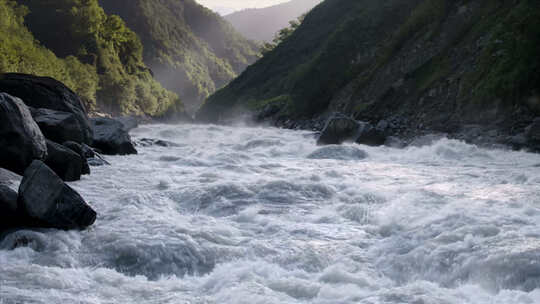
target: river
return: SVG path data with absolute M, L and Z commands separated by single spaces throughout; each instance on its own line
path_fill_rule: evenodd
M 132 131 L 133 139 L 156 138 L 177 143 L 176 147 L 138 147 L 139 155 L 107 157 L 112 166 L 94 167 L 91 175 L 71 184 L 99 212 L 96 224 L 85 231 L 23 230 L 12 233 L 0 242 L 0 304 L 29 303 L 246 303 L 412 303 L 419 304 L 470 303 L 479 304 L 540 303 L 540 154 L 485 149 L 454 140 L 442 139 L 426 146 L 401 149 L 355 145 L 317 147 L 312 132 L 262 128 L 203 125 L 144 125 Z

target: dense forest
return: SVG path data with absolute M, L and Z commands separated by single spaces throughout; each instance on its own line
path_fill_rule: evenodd
M 383 2 L 366 0 L 357 1 L 336 0 L 324 2 L 311 11 L 296 31 L 230 84 L 209 98 L 199 115 L 202 120 L 216 121 L 243 111 L 256 112 L 273 105 L 272 114 L 276 120 L 308 119 L 333 111 L 343 112 L 357 119 L 376 121 L 393 116 L 399 116 L 409 121 L 410 125 L 428 127 L 433 130 L 449 131 L 466 123 L 496 124 L 522 128 L 521 119 L 529 122 L 540 109 L 540 2 L 531 0 L 507 1 L 392 0 Z
M 177 93 L 186 104 L 192 107 L 198 107 L 212 92 L 226 84 L 257 59 L 258 47 L 255 43 L 244 38 L 234 30 L 232 26 L 212 11 L 198 4 L 193 0 L 178 1 L 168 0 L 152 1 L 136 0 L 99 0 L 101 4 L 107 13 L 120 15 L 126 22 L 140 37 L 144 47 L 144 62 L 152 69 L 156 78 L 167 88 Z
M 227 83 L 258 58 L 259 47 L 236 32 L 231 25 L 216 14 L 193 1 L 53 0 L 0 0 L 0 73 L 13 72 L 25 73 L 52 77 L 63 82 L 79 94 L 90 112 L 103 112 L 115 115 L 126 114 L 145 114 L 155 116 L 183 113 L 186 103 L 195 109 L 210 94 Z
M 123 21 L 117 16 L 106 14 L 96 0 L 55 0 L 51 1 L 29 0 L 20 0 L 16 1 L 0 0 L 0 11 L 2 17 L 0 23 L 0 50 L 0 72 L 19 72 L 53 77 L 65 83 L 79 94 L 90 111 L 100 111 L 116 114 L 140 114 L 159 115 L 171 110 L 182 111 L 183 106 L 176 94 L 166 90 L 153 78 L 149 69 L 142 61 L 142 45 L 136 34 L 126 27 Z

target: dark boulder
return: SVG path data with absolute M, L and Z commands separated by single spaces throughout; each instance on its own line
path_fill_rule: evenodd
M 534 120 L 526 129 L 526 134 L 525 132 L 526 138 L 530 141 L 540 143 L 540 117 Z
M 538 117 L 527 127 L 525 131 L 525 135 L 527 142 L 527 147 L 535 151 L 540 151 L 540 117 Z
M 92 118 L 91 121 L 94 131 L 93 146 L 98 149 L 104 154 L 113 155 L 117 155 L 138 154 L 127 131 L 125 131 L 122 123 L 110 118 Z
M 19 205 L 24 212 L 39 226 L 62 229 L 81 229 L 93 224 L 96 218 L 96 213 L 84 200 L 77 192 L 67 185 L 49 168 L 42 161 L 34 161 L 25 171 L 23 179 L 19 188 Z
M 64 146 L 51 141 L 47 140 L 48 155 L 44 163 L 57 174 L 62 180 L 67 181 L 75 181 L 80 180 L 82 173 L 83 162 L 79 154 Z
M 133 129 L 137 128 L 139 124 L 139 120 L 137 117 L 129 116 L 122 116 L 120 117 L 115 117 L 114 119 L 120 122 L 123 126 L 124 131 L 128 132 Z
M 52 78 L 46 77 L 40 77 L 32 75 L 14 73 L 0 74 L 0 92 L 5 92 L 22 99 L 26 105 L 35 108 L 43 108 L 72 113 L 76 118 L 83 135 L 82 142 L 91 144 L 92 138 L 92 130 L 84 107 L 79 97 L 70 89 L 60 82 Z
M 352 119 L 343 115 L 337 114 L 328 119 L 325 125 L 317 142 L 318 145 L 340 144 L 346 141 L 354 141 L 358 132 L 360 125 L 359 123 Z
M 18 217 L 17 212 L 17 200 L 18 196 L 16 192 L 10 188 L 4 185 L 0 184 L 0 229 L 7 228 L 15 226 Z
M 28 108 L 20 99 L 4 93 L 0 93 L 0 166 L 16 173 L 22 174 L 28 165 L 35 159 L 45 159 L 47 155 L 47 149 L 45 139 L 38 126 L 33 119 Z
M 88 158 L 92 158 L 95 157 L 96 153 L 95 152 L 92 148 L 85 144 L 81 144 L 81 147 L 84 157 L 88 159 Z
M 372 146 L 380 146 L 385 144 L 387 138 L 386 133 L 386 124 L 382 126 L 379 124 L 376 126 L 374 126 L 369 123 L 364 123 L 359 130 L 358 135 L 356 139 L 356 143 L 361 144 Z
M 76 153 L 80 156 L 82 162 L 82 166 L 81 173 L 84 175 L 90 174 L 90 170 L 86 155 L 86 152 L 83 150 L 83 146 L 75 142 L 72 141 L 68 141 L 61 144 L 65 147 L 71 150 Z
M 53 110 L 42 108 L 38 109 L 30 108 L 32 116 L 40 128 L 43 134 L 46 138 L 59 143 L 67 141 L 73 141 L 79 143 L 84 142 L 85 136 L 85 131 L 81 129 L 81 125 L 74 114 L 67 112 Z

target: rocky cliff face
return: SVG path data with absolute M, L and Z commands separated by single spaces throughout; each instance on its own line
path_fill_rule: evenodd
M 424 132 L 442 132 L 472 140 L 485 137 L 488 129 L 490 141 L 504 141 L 509 143 L 524 132 L 526 128 L 540 112 L 540 4 L 537 0 L 510 1 L 392 0 L 383 2 L 365 1 L 327 0 L 313 10 L 293 35 L 228 86 L 210 97 L 198 116 L 204 120 L 214 121 L 231 117 L 239 112 L 264 113 L 258 117 L 295 127 L 297 121 L 323 116 L 331 112 L 342 112 L 354 118 L 375 123 L 381 120 L 399 120 L 413 134 Z

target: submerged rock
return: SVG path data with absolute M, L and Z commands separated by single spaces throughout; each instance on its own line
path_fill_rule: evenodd
M 56 142 L 74 141 L 79 143 L 84 142 L 85 136 L 85 131 L 82 130 L 79 122 L 76 116 L 72 113 L 42 108 L 38 109 L 30 108 L 31 112 L 34 119 L 40 128 L 46 138 Z
M 340 144 L 346 141 L 354 141 L 358 133 L 359 128 L 360 124 L 354 120 L 344 115 L 337 114 L 328 119 L 325 125 L 317 142 L 318 145 L 323 145 Z
M 79 128 L 82 132 L 82 142 L 91 144 L 92 138 L 92 129 L 85 109 L 79 97 L 71 90 L 59 81 L 49 77 L 40 77 L 26 74 L 8 73 L 0 76 L 0 92 L 5 92 L 22 99 L 26 105 L 35 108 L 43 108 L 72 113 L 78 122 Z
M 93 224 L 96 218 L 96 213 L 84 200 L 77 192 L 67 185 L 49 168 L 43 162 L 35 160 L 26 170 L 23 179 L 19 188 L 19 204 L 23 211 L 34 221 L 37 226 L 41 226 L 62 229 L 79 229 L 84 228 Z
M 98 149 L 104 154 L 113 155 L 118 155 L 137 154 L 137 150 L 135 149 L 128 132 L 124 130 L 123 124 L 111 118 L 93 118 L 91 120 L 94 130 L 93 146 Z
M 176 147 L 180 146 L 180 145 L 173 142 L 164 140 L 148 138 L 144 138 L 137 141 L 136 144 L 145 147 L 153 146 L 154 145 L 164 147 Z
M 57 174 L 62 180 L 67 181 L 75 181 L 80 180 L 81 174 L 82 176 L 83 161 L 79 154 L 64 146 L 51 141 L 47 140 L 48 155 L 44 163 Z
M 28 165 L 35 159 L 45 159 L 47 155 L 47 149 L 45 139 L 38 126 L 33 119 L 28 108 L 20 99 L 4 93 L 0 93 L 0 166 L 16 173 L 22 174 Z
M 368 156 L 366 152 L 356 147 L 352 146 L 342 145 L 344 146 L 334 145 L 330 145 L 325 147 L 320 148 L 310 154 L 309 154 L 307 158 L 312 159 L 324 159 L 347 160 L 360 160 L 364 159 Z

